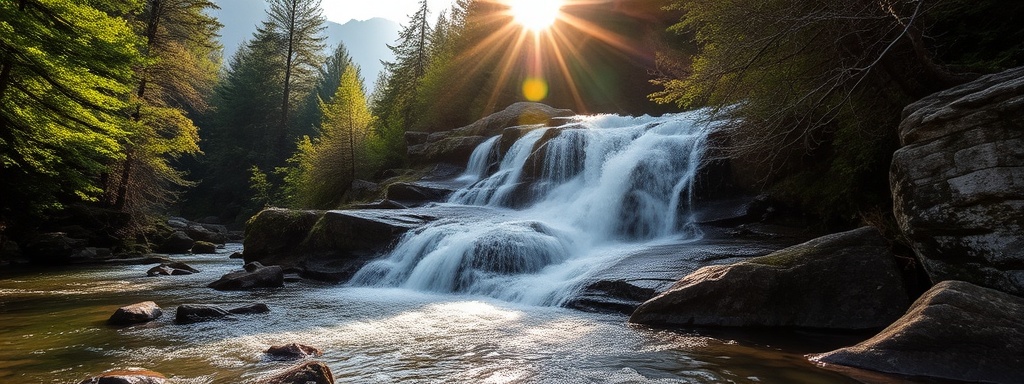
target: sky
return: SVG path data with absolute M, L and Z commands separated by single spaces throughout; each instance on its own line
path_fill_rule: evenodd
M 324 15 L 328 20 L 343 24 L 350 20 L 365 20 L 376 17 L 388 19 L 398 23 L 405 24 L 409 16 L 416 12 L 419 0 L 322 0 L 322 6 L 324 10 Z M 449 8 L 455 0 L 427 0 L 428 7 L 431 13 L 431 18 L 436 17 L 438 11 Z

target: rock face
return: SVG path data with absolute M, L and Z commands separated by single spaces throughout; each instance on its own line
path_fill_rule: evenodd
M 874 337 L 855 346 L 812 356 L 812 360 L 821 363 L 842 365 L 884 372 L 915 376 L 924 376 L 973 382 L 1018 383 L 1024 379 L 1024 299 L 994 290 L 959 281 L 945 281 L 935 286 L 916 301 L 903 317 Z
M 275 288 L 284 286 L 284 271 L 282 267 L 278 266 L 264 266 L 258 262 L 253 262 L 245 265 L 244 270 L 229 273 L 225 275 L 218 280 L 209 284 L 208 287 L 218 290 L 224 291 L 243 290 L 262 288 Z
M 350 277 L 379 251 L 391 244 L 405 232 L 437 218 L 408 210 L 293 211 L 271 209 L 262 212 L 249 221 L 246 235 L 244 257 L 246 262 L 257 261 L 266 265 L 277 265 L 301 270 L 304 277 L 321 280 L 340 281 Z
M 282 360 L 298 360 L 310 357 L 317 357 L 322 355 L 322 351 L 317 348 L 311 346 L 295 343 L 289 344 L 269 347 L 270 348 L 264 352 L 273 359 Z
M 900 127 L 900 135 L 903 147 L 895 153 L 891 169 L 891 183 L 897 220 L 933 282 L 948 280 L 962 280 L 1024 296 L 1024 203 L 1024 112 L 1024 66 L 998 74 L 983 77 L 976 81 L 929 96 L 904 109 L 905 118 Z
M 734 326 L 791 327 L 852 330 L 881 328 L 889 324 L 903 313 L 909 302 L 891 252 L 875 228 L 867 227 L 856 230 L 827 236 L 736 264 L 704 267 L 680 280 L 668 291 L 642 304 L 631 316 L 630 322 L 653 325 L 682 326 Z
M 146 301 L 119 308 L 115 312 L 108 320 L 108 323 L 114 325 L 128 325 L 148 322 L 158 318 L 163 314 L 161 309 L 154 301 Z
M 258 382 L 261 384 L 333 384 L 334 380 L 333 375 L 329 367 L 323 363 L 319 362 L 308 362 L 303 364 L 298 365 L 278 374 Z
M 396 202 L 408 206 L 419 203 L 443 201 L 453 192 L 451 189 L 440 188 L 418 183 L 410 183 L 400 182 L 389 185 L 387 189 L 386 200 Z
M 142 369 L 129 369 L 127 370 L 117 370 L 109 371 L 97 376 L 84 380 L 78 384 L 163 384 L 167 382 L 167 378 L 161 374 L 153 371 Z
M 557 119 L 574 116 L 574 111 L 563 109 L 557 109 L 540 103 L 520 102 L 511 105 L 504 110 L 490 115 L 467 126 L 447 131 L 430 134 L 408 132 L 406 137 L 410 144 L 408 151 L 411 161 L 420 164 L 446 162 L 462 166 L 467 162 L 474 149 L 486 139 L 503 133 L 506 128 L 534 125 L 554 126 L 559 124 Z

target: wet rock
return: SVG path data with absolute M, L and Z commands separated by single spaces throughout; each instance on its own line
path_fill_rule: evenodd
M 217 244 L 212 243 L 204 241 L 196 241 L 190 251 L 194 254 L 216 254 Z
M 228 257 L 231 259 L 242 259 L 244 258 L 244 254 L 241 252 L 234 252 Z
M 264 266 L 259 263 L 248 263 L 243 271 L 232 272 L 225 275 L 218 280 L 209 284 L 207 287 L 222 291 L 243 290 L 262 288 L 275 288 L 284 286 L 284 272 L 282 267 L 278 266 Z
M 272 359 L 279 360 L 299 360 L 311 357 L 318 357 L 323 355 L 322 351 L 317 348 L 311 346 L 295 343 L 291 343 L 289 344 L 269 347 L 270 348 L 264 352 Z
M 364 204 L 358 204 L 351 207 L 354 209 L 406 209 L 410 207 L 392 200 L 383 199 L 375 202 Z
M 909 304 L 899 273 L 887 244 L 875 228 L 866 227 L 856 230 L 827 236 L 756 258 L 730 265 L 704 267 L 680 280 L 668 291 L 644 303 L 631 315 L 630 322 L 644 324 L 668 326 L 731 326 L 794 327 L 853 330 L 882 328 L 900 316 Z
M 412 162 L 418 164 L 446 163 L 459 164 L 465 164 L 477 146 L 487 140 L 487 137 L 479 136 L 457 136 L 440 139 L 436 141 L 411 146 L 407 149 L 409 157 Z
M 450 189 L 441 188 L 420 184 L 399 182 L 388 186 L 386 195 L 386 199 L 410 205 L 419 203 L 444 201 L 453 191 Z
M 1001 73 L 987 76 L 970 83 L 929 96 L 905 108 L 903 121 L 900 126 L 900 136 L 903 147 L 894 154 L 890 179 L 895 204 L 894 212 L 899 224 L 932 281 L 960 280 L 1024 296 L 1024 215 L 1019 214 L 1024 208 L 1024 128 L 1024 115 L 1021 111 L 1024 98 L 1024 66 Z
M 195 243 L 196 242 L 183 231 L 179 230 L 174 232 L 160 244 L 159 250 L 162 252 L 177 254 L 185 253 L 189 252 Z
M 329 367 L 323 363 L 314 361 L 301 364 L 290 368 L 280 373 L 257 382 L 261 384 L 333 384 L 334 380 L 333 375 Z
M 258 303 L 256 304 L 252 304 L 228 310 L 229 313 L 234 314 L 246 315 L 253 314 L 259 314 L 266 313 L 270 312 L 270 308 L 266 304 Z
M 300 246 L 312 230 L 314 226 L 324 215 L 325 211 L 293 210 L 272 208 L 261 211 L 248 222 L 244 242 L 244 257 L 247 262 L 258 261 L 266 265 L 281 265 L 287 268 L 297 266 L 297 261 L 303 258 L 299 251 Z
M 465 127 L 455 129 L 456 134 L 467 136 L 475 136 L 492 137 L 503 133 L 505 128 L 518 126 L 535 125 L 556 126 L 563 123 L 564 119 L 576 115 L 573 111 L 566 109 L 557 109 L 544 104 L 527 102 L 521 102 L 513 104 L 501 111 L 488 116 Z
M 167 378 L 162 374 L 149 370 L 134 368 L 125 370 L 114 370 L 106 372 L 102 374 L 85 380 L 78 384 L 163 384 L 168 382 Z
M 176 311 L 175 321 L 179 324 L 187 324 L 225 319 L 232 318 L 229 312 L 217 306 L 209 305 L 183 304 L 178 307 Z
M 163 314 L 161 309 L 154 301 L 147 301 L 119 308 L 115 312 L 108 320 L 108 324 L 119 325 L 128 325 L 148 322 L 158 318 Z
M 81 252 L 85 247 L 88 241 L 80 239 L 75 239 L 62 232 L 56 232 L 52 233 L 46 233 L 38 235 L 25 245 L 24 254 L 30 256 L 32 262 L 46 263 L 66 261 L 77 253 Z
M 189 275 L 200 271 L 184 263 L 178 262 L 166 262 L 147 271 L 147 275 L 151 277 L 154 276 L 185 275 Z
M 186 234 L 191 238 L 195 240 L 217 244 L 225 244 L 227 240 L 227 230 L 222 226 L 218 226 L 207 224 L 190 223 L 190 224 L 185 230 Z
M 810 356 L 811 360 L 819 363 L 840 365 L 911 376 L 920 376 L 971 382 L 1018 383 L 1024 378 L 1024 299 L 994 290 L 959 281 L 945 281 L 935 286 L 918 299 L 904 316 L 872 338 L 857 345 L 822 354 Z

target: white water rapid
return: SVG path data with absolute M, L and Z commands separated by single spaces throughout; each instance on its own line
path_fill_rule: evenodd
M 367 265 L 353 277 L 351 284 L 361 286 L 399 287 L 423 291 L 475 294 L 534 305 L 558 305 L 564 303 L 590 272 L 617 260 L 642 243 L 667 239 L 685 239 L 699 236 L 690 219 L 693 185 L 710 127 L 701 111 L 656 117 L 581 116 L 560 127 L 534 129 L 526 133 L 503 152 L 501 135 L 483 142 L 472 155 L 465 174 L 459 180 L 471 184 L 453 194 L 447 204 L 492 207 L 496 213 L 472 221 L 442 220 L 407 233 L 387 256 Z

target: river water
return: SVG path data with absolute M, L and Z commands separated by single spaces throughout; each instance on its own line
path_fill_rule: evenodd
M 263 352 L 268 346 L 296 342 L 319 347 L 339 382 L 370 383 L 845 383 L 853 380 L 808 364 L 801 353 L 826 351 L 855 341 L 789 334 L 759 337 L 671 332 L 628 325 L 626 316 L 580 312 L 561 307 L 588 282 L 585 278 L 649 244 L 693 241 L 702 235 L 693 222 L 693 184 L 711 125 L 697 112 L 659 117 L 581 116 L 561 127 L 528 131 L 507 147 L 496 136 L 478 147 L 459 182 L 465 184 L 446 204 L 456 206 L 484 206 L 497 213 L 472 219 L 441 219 L 405 234 L 389 252 L 359 271 L 348 285 L 328 285 L 300 280 L 280 289 L 245 292 L 218 292 L 204 286 L 241 264 L 226 257 L 239 246 L 208 256 L 174 255 L 203 272 L 190 276 L 145 277 L 148 266 L 101 266 L 9 274 L 0 279 L 0 383 L 73 383 L 112 368 L 143 367 L 164 373 L 179 383 L 232 383 L 252 381 L 287 367 L 288 363 L 265 361 Z M 256 302 L 268 304 L 272 312 L 227 321 L 180 325 L 172 322 L 175 308 L 182 304 L 216 304 L 228 309 Z M 120 306 L 152 300 L 167 313 L 154 323 L 125 328 L 108 327 L 103 322 Z
M 849 383 L 856 381 L 806 363 L 801 354 L 833 347 L 789 340 L 781 345 L 766 341 L 649 329 L 628 324 L 624 315 L 586 313 L 563 308 L 514 304 L 482 296 L 425 293 L 401 288 L 364 288 L 306 282 L 289 283 L 285 288 L 248 292 L 217 292 L 204 285 L 241 265 L 227 258 L 230 248 L 217 255 L 176 255 L 172 258 L 186 262 L 203 272 L 189 276 L 145 277 L 148 266 L 96 266 L 56 271 L 6 273 L 0 280 L 0 383 L 73 383 L 112 368 L 143 367 L 163 373 L 178 383 L 237 383 L 257 380 L 289 365 L 264 359 L 262 352 L 271 345 L 298 342 L 322 348 L 323 358 L 341 383 Z M 172 322 L 176 306 L 189 303 L 215 304 L 228 308 L 256 302 L 269 304 L 271 313 L 241 316 L 235 320 L 182 325 Z M 151 299 L 164 309 L 164 316 L 152 323 L 122 328 L 104 324 L 117 307 Z

